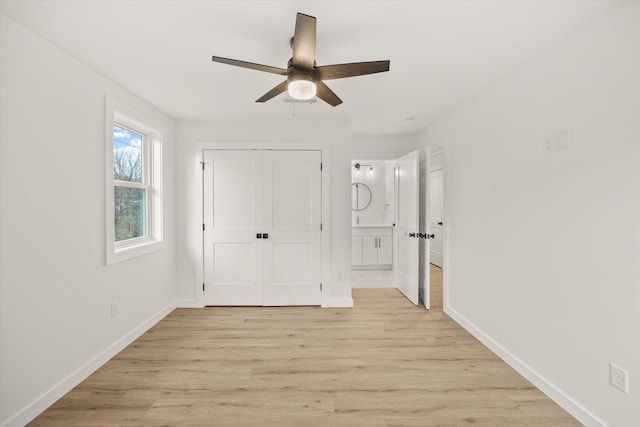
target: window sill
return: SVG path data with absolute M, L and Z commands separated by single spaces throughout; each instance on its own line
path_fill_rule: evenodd
M 111 265 L 119 262 L 124 261 L 141 256 L 164 249 L 167 244 L 163 241 L 147 240 L 131 246 L 116 248 L 114 243 L 108 250 L 107 253 L 106 265 Z

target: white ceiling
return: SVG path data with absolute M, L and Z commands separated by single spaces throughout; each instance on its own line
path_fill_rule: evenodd
M 613 0 L 551 1 L 230 1 L 115 1 L 1 0 L 0 11 L 179 120 L 252 118 L 256 119 L 287 118 L 293 116 L 320 119 L 349 119 L 355 135 L 406 135 L 413 134 L 620 4 Z M 296 12 L 317 16 L 317 41 L 316 58 L 318 65 L 386 59 L 391 59 L 391 72 L 327 82 L 345 103 L 335 108 L 322 102 L 295 105 L 285 102 L 286 93 L 264 104 L 256 104 L 255 100 L 284 79 L 280 76 L 211 62 L 211 56 L 215 55 L 286 68 L 291 52 L 289 40 L 293 32 Z

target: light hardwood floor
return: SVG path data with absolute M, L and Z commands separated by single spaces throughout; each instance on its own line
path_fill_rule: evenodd
M 309 307 L 177 309 L 33 421 L 32 426 L 446 426 L 571 426 L 580 424 L 438 309 L 427 311 L 410 303 L 395 289 L 354 289 L 355 308 L 335 309 Z
M 432 264 L 430 264 L 430 304 L 431 310 L 443 310 L 443 269 Z

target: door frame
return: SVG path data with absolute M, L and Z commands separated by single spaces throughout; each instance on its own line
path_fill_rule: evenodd
M 204 278 L 204 233 L 200 226 L 204 223 L 204 175 L 203 172 L 204 150 L 270 150 L 303 151 L 320 151 L 322 168 L 321 181 L 321 221 L 322 225 L 321 238 L 321 276 L 322 280 L 321 299 L 321 307 L 330 307 L 331 271 L 331 258 L 329 242 L 329 237 L 331 232 L 330 215 L 330 148 L 328 143 L 297 143 L 275 142 L 243 142 L 221 141 L 204 141 L 195 144 L 194 168 L 196 172 L 194 185 L 195 191 L 195 210 L 196 214 L 195 223 L 197 227 L 193 230 L 194 242 L 200 242 L 196 246 L 195 260 L 196 280 L 194 288 L 196 307 L 205 307 L 205 301 L 203 288 Z
M 447 158 L 446 153 L 447 139 L 441 139 L 436 144 L 430 145 L 423 150 L 424 155 L 428 157 L 428 170 L 426 170 L 427 178 L 425 181 L 427 184 L 421 193 L 423 200 L 423 204 L 425 211 L 425 228 L 428 234 L 428 215 L 430 208 L 428 179 L 433 162 L 431 158 L 436 155 L 442 155 L 442 175 L 443 187 L 442 191 L 443 205 L 443 220 L 444 224 L 442 228 L 442 255 L 443 259 L 442 263 L 443 277 L 442 289 L 443 293 L 443 302 L 442 300 L 443 311 L 446 312 L 448 305 L 448 283 L 449 271 L 451 270 L 450 259 L 449 230 L 450 224 L 456 220 L 451 216 L 450 218 L 447 200 Z M 426 261 L 430 254 L 420 261 L 425 263 L 425 280 L 430 280 L 429 270 L 430 266 Z M 430 288 L 430 281 L 428 285 Z

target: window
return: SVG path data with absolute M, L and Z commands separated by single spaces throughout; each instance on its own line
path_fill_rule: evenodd
M 160 128 L 136 113 L 107 98 L 106 170 L 107 190 L 106 200 L 107 212 L 107 265 L 164 248 L 162 229 L 162 141 L 163 133 Z
M 119 243 L 128 240 L 148 237 L 147 228 L 149 221 L 147 208 L 149 193 L 148 161 L 145 157 L 148 151 L 147 144 L 147 136 L 136 132 L 118 124 L 113 125 L 113 158 L 114 202 L 114 220 L 115 242 Z

